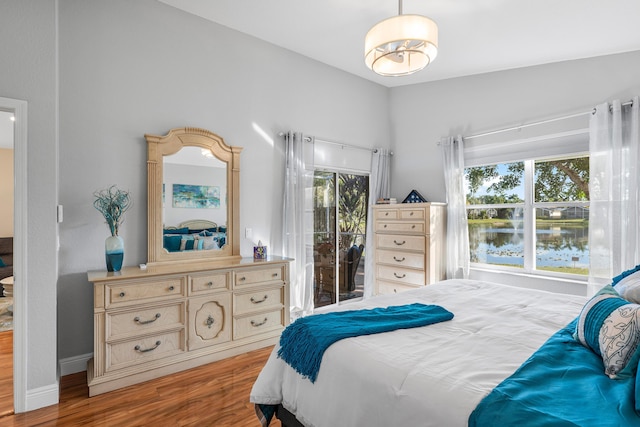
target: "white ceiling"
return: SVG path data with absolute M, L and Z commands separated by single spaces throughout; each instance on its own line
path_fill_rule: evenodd
M 398 13 L 398 2 L 393 0 L 158 0 L 167 4 L 256 37 L 380 84 L 391 87 L 501 70 L 636 50 L 640 50 L 640 0 L 406 0 L 403 4 L 403 13 L 425 15 L 436 21 L 439 27 L 439 55 L 429 67 L 413 75 L 402 77 L 380 77 L 365 67 L 363 49 L 365 33 L 376 23 Z

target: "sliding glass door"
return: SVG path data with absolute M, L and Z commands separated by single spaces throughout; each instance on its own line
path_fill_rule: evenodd
M 314 297 L 315 308 L 362 297 L 364 282 L 364 254 L 368 199 L 369 177 L 364 175 L 319 170 L 315 172 L 313 193 L 314 205 Z

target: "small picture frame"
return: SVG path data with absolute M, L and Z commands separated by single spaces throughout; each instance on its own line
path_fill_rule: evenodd
M 427 202 L 427 199 L 422 196 L 418 191 L 414 189 L 407 196 L 403 201 L 402 203 L 422 203 Z

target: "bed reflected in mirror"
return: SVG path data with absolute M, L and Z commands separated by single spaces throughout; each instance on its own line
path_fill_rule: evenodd
M 163 248 L 167 253 L 183 251 L 212 250 L 220 250 L 226 245 L 227 225 L 227 194 L 226 163 L 215 158 L 209 149 L 197 147 L 184 147 L 177 153 L 163 157 Z

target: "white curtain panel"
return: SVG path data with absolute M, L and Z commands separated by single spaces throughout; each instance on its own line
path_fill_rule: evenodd
M 447 234 L 446 257 L 446 275 L 447 279 L 460 278 L 468 278 L 470 261 L 469 243 L 465 193 L 464 184 L 464 145 L 462 136 L 443 138 L 440 142 L 441 151 L 443 156 L 443 162 L 447 209 Z
M 371 166 L 371 170 L 369 182 L 369 199 L 367 216 L 365 254 L 365 273 L 363 298 L 367 298 L 373 295 L 374 290 L 375 276 L 374 266 L 375 248 L 373 225 L 374 220 L 372 207 L 379 198 L 389 198 L 390 190 L 390 162 L 391 152 L 387 149 L 378 148 L 372 155 Z
M 313 166 L 313 138 L 304 136 L 300 133 L 290 132 L 285 135 L 286 147 L 285 151 L 286 161 L 283 220 L 283 256 L 295 259 L 290 266 L 290 313 L 292 321 L 313 312 L 313 207 L 312 195 L 314 171 Z
M 640 238 L 638 234 L 640 230 L 640 208 L 638 197 L 640 189 L 639 158 L 639 107 L 638 97 L 634 97 L 631 106 L 623 106 L 619 100 L 598 105 L 590 121 L 590 200 L 589 233 L 590 266 L 588 295 L 592 295 L 604 285 L 610 283 L 613 276 L 640 263 Z

